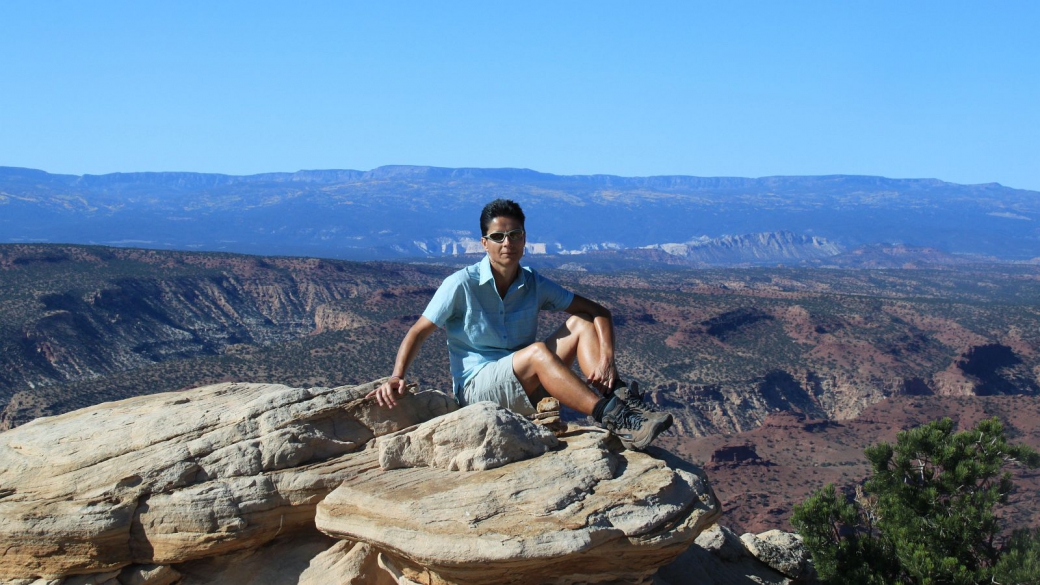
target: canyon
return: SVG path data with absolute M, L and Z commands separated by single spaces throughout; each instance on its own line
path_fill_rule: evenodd
M 674 414 L 676 426 L 661 438 L 662 447 L 709 470 L 725 513 L 723 523 L 739 533 L 787 529 L 791 505 L 827 481 L 851 490 L 867 473 L 862 448 L 880 440 L 891 441 L 898 430 L 941 416 L 999 415 L 1021 441 L 1040 448 L 1032 415 L 1040 384 L 1039 272 L 1035 267 L 944 263 L 902 268 L 774 268 L 586 271 L 546 266 L 543 271 L 570 288 L 607 305 L 615 313 L 621 373 L 640 382 L 652 402 Z M 62 245 L 0 245 L 0 426 L 9 429 L 104 402 L 223 383 L 268 383 L 300 388 L 355 386 L 386 375 L 399 341 L 441 281 L 457 264 L 401 264 Z M 424 347 L 409 377 L 424 390 L 450 389 L 444 338 L 438 332 Z M 1018 476 L 1023 494 L 1013 498 L 1008 518 L 1035 526 L 1035 476 Z M 558 325 L 559 317 L 544 315 L 540 327 L 544 333 Z M 569 424 L 588 424 L 572 414 L 563 413 Z M 864 252 L 870 259 L 901 256 Z

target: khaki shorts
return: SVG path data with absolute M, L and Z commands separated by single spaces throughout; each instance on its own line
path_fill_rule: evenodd
M 490 401 L 524 416 L 534 414 L 536 410 L 515 374 L 512 365 L 513 353 L 485 366 L 472 378 L 468 381 L 462 391 L 461 406 L 483 401 Z

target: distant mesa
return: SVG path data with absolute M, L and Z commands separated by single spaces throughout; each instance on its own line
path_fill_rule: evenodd
M 996 255 L 965 254 L 951 254 L 932 247 L 910 246 L 903 244 L 871 244 L 848 251 L 827 261 L 836 266 L 846 268 L 910 268 L 933 267 L 967 266 L 999 261 Z
M 859 247 L 898 241 L 904 263 L 948 263 L 958 258 L 974 261 L 1027 261 L 1036 257 L 1035 221 L 1040 218 L 1040 193 L 993 184 L 960 185 L 933 179 L 897 179 L 850 175 L 743 178 L 677 176 L 621 177 L 608 175 L 562 176 L 528 170 L 389 166 L 370 170 L 310 170 L 242 176 L 179 172 L 58 175 L 31 169 L 0 167 L 0 189 L 5 221 L 0 221 L 0 242 L 54 242 L 310 256 L 363 260 L 454 258 L 482 252 L 476 220 L 483 204 L 497 197 L 513 198 L 525 206 L 529 226 L 528 252 L 532 257 L 583 256 L 579 269 L 598 263 L 717 265 L 828 264 Z M 872 252 L 857 259 L 884 267 L 895 261 Z
M 796 429 L 803 430 L 806 424 L 811 419 L 803 412 L 793 411 L 776 412 L 767 416 L 761 426 L 766 427 L 780 429 Z
M 797 262 L 810 259 L 831 257 L 841 253 L 844 248 L 821 237 L 813 236 L 797 235 L 788 231 L 777 231 L 716 238 L 705 238 L 695 241 L 678 244 L 663 244 L 647 246 L 646 249 L 659 249 L 673 255 L 695 262 L 721 265 L 746 263 L 753 264 L 789 261 Z

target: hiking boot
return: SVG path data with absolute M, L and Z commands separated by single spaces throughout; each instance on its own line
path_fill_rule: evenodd
M 605 428 L 620 439 L 625 448 L 640 451 L 644 450 L 661 433 L 668 429 L 672 424 L 672 416 L 666 413 L 646 411 L 641 408 L 633 408 L 616 392 L 604 407 L 602 422 Z
M 612 390 L 612 394 L 617 396 L 623 401 L 631 407 L 639 406 L 643 404 L 644 393 L 639 390 L 638 382 L 633 381 L 629 383 L 622 382 Z
M 617 396 L 631 408 L 638 410 L 645 413 L 652 413 L 660 411 L 657 406 L 649 402 L 645 402 L 645 393 L 639 390 L 638 382 L 632 381 L 626 385 L 616 386 L 612 394 Z

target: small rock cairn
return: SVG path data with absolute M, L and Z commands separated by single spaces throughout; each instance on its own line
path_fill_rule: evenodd
M 567 423 L 562 421 L 560 413 L 561 405 L 557 399 L 551 397 L 547 397 L 540 400 L 536 408 L 537 412 L 527 417 L 535 424 L 545 427 L 558 437 L 567 431 Z

